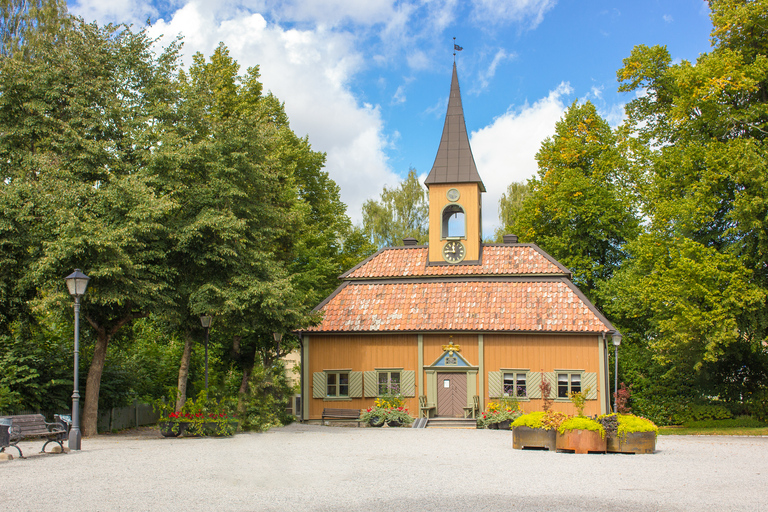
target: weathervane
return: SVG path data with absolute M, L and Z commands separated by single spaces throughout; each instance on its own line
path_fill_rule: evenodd
M 464 48 L 460 46 L 455 43 L 456 39 L 456 37 L 453 37 L 454 45 L 454 50 L 453 54 L 454 58 L 454 62 L 455 62 L 456 54 L 457 51 L 462 51 L 463 49 Z

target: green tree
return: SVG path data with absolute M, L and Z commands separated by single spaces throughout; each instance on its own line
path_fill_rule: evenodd
M 100 384 L 109 341 L 121 328 L 154 309 L 166 307 L 172 301 L 169 293 L 172 276 L 164 260 L 167 228 L 164 222 L 173 205 L 170 198 L 157 195 L 150 185 L 147 171 L 155 148 L 161 144 L 158 127 L 164 122 L 168 102 L 173 100 L 173 76 L 177 54 L 176 44 L 155 56 L 151 41 L 144 32 L 134 33 L 124 27 L 103 27 L 77 22 L 60 37 L 36 37 L 28 59 L 3 59 L 0 63 L 0 152 L 3 161 L 4 195 L 16 197 L 11 204 L 19 206 L 7 215 L 16 230 L 25 234 L 24 242 L 29 252 L 27 269 L 18 287 L 36 292 L 35 308 L 39 315 L 56 308 L 71 308 L 71 299 L 64 291 L 63 276 L 80 266 L 92 278 L 82 311 L 82 319 L 96 331 L 96 345 L 86 384 L 83 420 L 83 435 L 95 435 Z
M 501 242 L 504 234 L 518 234 L 519 230 L 517 222 L 525 200 L 531 193 L 530 183 L 522 182 L 513 182 L 508 185 L 506 193 L 503 193 L 499 201 L 499 215 L 502 227 L 498 228 L 495 234 L 496 242 Z
M 695 64 L 685 61 L 675 65 L 665 47 L 636 46 L 618 73 L 621 92 L 645 91 L 627 105 L 626 131 L 633 176 L 646 224 L 645 233 L 626 248 L 631 258 L 611 285 L 615 298 L 608 308 L 648 344 L 657 361 L 670 364 L 670 372 L 700 377 L 740 373 L 738 354 L 755 354 L 754 360 L 766 360 L 766 290 L 768 286 L 768 199 L 765 137 L 768 118 L 768 62 L 765 17 L 768 1 L 712 0 L 710 4 L 713 27 L 711 52 L 700 55 Z M 747 396 L 761 385 L 759 375 L 767 375 L 766 369 L 756 368 L 749 379 L 742 379 L 740 393 L 720 387 L 724 396 Z M 719 386 L 711 381 L 699 388 L 711 394 Z
M 423 186 L 419 181 L 415 169 L 411 168 L 406 179 L 401 182 L 399 187 L 391 189 L 385 186 L 378 201 L 368 199 L 363 205 L 363 230 L 378 247 L 395 246 L 401 245 L 404 238 L 412 237 L 423 243 L 428 242 L 428 218 L 429 212 L 426 192 Z
M 0 0 L 0 57 L 28 57 L 37 48 L 33 41 L 37 38 L 54 37 L 69 23 L 69 19 L 66 15 L 67 9 L 66 2 L 61 0 Z
M 590 102 L 580 105 L 574 101 L 557 125 L 555 135 L 545 140 L 536 156 L 539 167 L 538 176 L 529 181 L 530 191 L 517 215 L 516 226 L 522 241 L 534 242 L 572 270 L 574 283 L 599 306 L 602 301 L 597 288 L 610 278 L 625 258 L 624 245 L 636 236 L 640 225 L 630 196 L 622 185 L 626 163 L 618 147 L 615 135 Z

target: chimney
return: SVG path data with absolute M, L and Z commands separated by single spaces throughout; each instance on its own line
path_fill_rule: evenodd
M 403 245 L 406 246 L 415 246 L 418 244 L 418 240 L 415 238 L 409 237 L 403 239 Z
M 503 243 L 506 244 L 510 244 L 517 243 L 518 241 L 518 237 L 517 235 L 509 234 L 505 234 L 507 235 L 503 235 Z

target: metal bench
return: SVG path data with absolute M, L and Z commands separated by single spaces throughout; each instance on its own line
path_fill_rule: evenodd
M 25 458 L 17 443 L 23 439 L 32 438 L 43 438 L 47 439 L 40 452 L 44 453 L 47 445 L 52 442 L 57 443 L 61 449 L 61 453 L 66 453 L 62 443 L 67 437 L 71 422 L 68 416 L 55 415 L 55 423 L 46 422 L 44 416 L 40 414 L 32 414 L 30 415 L 21 415 L 0 417 L 0 453 L 4 452 L 6 447 L 15 447 L 19 453 L 20 458 Z
M 431 417 L 436 410 L 436 405 L 432 403 L 427 402 L 427 397 L 422 394 L 419 398 L 419 417 L 423 417 L 427 418 Z

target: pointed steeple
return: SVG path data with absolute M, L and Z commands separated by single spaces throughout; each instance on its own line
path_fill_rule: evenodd
M 478 173 L 469 143 L 464 116 L 457 73 L 456 63 L 454 61 L 449 101 L 442 136 L 434 164 L 424 183 L 428 186 L 435 184 L 460 183 L 478 183 L 481 191 L 485 193 L 485 188 Z

